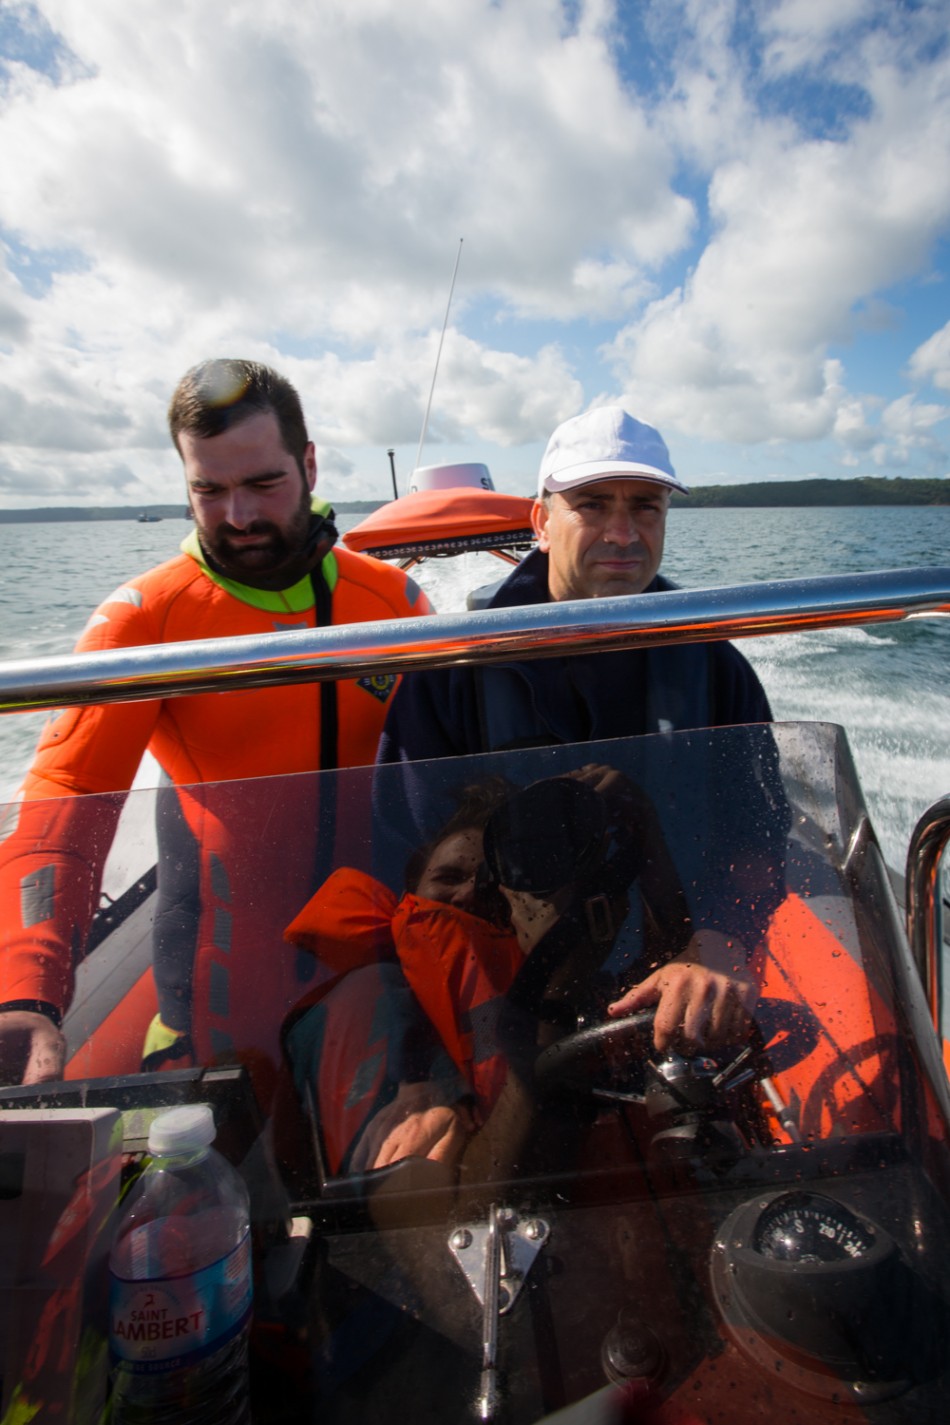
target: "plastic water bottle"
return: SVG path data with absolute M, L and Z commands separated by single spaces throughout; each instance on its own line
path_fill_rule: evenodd
M 248 1340 L 252 1294 L 248 1194 L 240 1175 L 211 1145 L 215 1135 L 213 1113 L 209 1105 L 189 1105 L 161 1113 L 151 1124 L 148 1147 L 152 1159 L 133 1189 L 118 1227 L 110 1258 L 110 1343 L 112 1355 L 112 1420 L 115 1425 L 236 1425 L 250 1420 L 248 1377 Z

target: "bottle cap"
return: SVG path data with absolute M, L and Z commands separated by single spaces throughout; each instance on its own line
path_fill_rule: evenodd
M 150 1153 L 161 1155 L 185 1153 L 209 1146 L 214 1140 L 216 1132 L 212 1107 L 207 1104 L 193 1104 L 174 1108 L 160 1114 L 152 1121 L 149 1131 L 148 1144 Z

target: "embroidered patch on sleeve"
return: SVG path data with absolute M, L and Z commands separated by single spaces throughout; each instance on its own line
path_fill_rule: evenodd
M 357 685 L 370 693 L 381 702 L 386 702 L 394 688 L 397 680 L 397 675 L 393 674 L 369 675 L 357 680 Z

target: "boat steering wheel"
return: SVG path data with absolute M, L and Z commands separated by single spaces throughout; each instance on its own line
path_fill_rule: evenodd
M 544 1088 L 562 1087 L 582 1091 L 590 1089 L 597 1074 L 607 1068 L 615 1072 L 644 1065 L 654 1056 L 653 1033 L 656 1007 L 649 1007 L 624 1017 L 586 1026 L 567 1035 L 544 1050 L 535 1063 L 535 1079 Z M 729 1059 L 768 1056 L 770 1073 L 782 1072 L 811 1054 L 818 1040 L 820 1027 L 815 1015 L 803 1005 L 783 1000 L 763 998 L 755 1005 L 753 1029 L 746 1044 L 718 1046 L 715 1051 L 698 1055 L 725 1064 Z

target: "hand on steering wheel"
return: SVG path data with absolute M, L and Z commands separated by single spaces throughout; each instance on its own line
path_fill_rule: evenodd
M 651 1005 L 656 1009 L 652 1042 L 659 1053 L 675 1049 L 688 1056 L 707 1049 L 740 1043 L 748 1036 L 758 990 L 745 964 L 745 950 L 714 931 L 695 934 L 686 952 L 667 963 L 607 1007 L 609 1016 L 616 1020 Z M 708 959 L 716 959 L 723 968 L 709 966 Z
M 544 1089 L 563 1087 L 589 1091 L 598 1075 L 636 1068 L 659 1056 L 654 1048 L 656 1010 L 652 1007 L 627 1015 L 618 1015 L 565 1036 L 542 1052 L 535 1063 L 535 1078 Z M 741 1037 L 718 1046 L 717 1061 L 723 1062 L 722 1049 L 738 1050 L 751 1044 L 756 1055 L 766 1054 L 769 1073 L 783 1072 L 812 1053 L 820 1034 L 819 1022 L 806 1006 L 779 999 L 760 999 L 756 1005 L 754 1021 L 746 1017 Z

